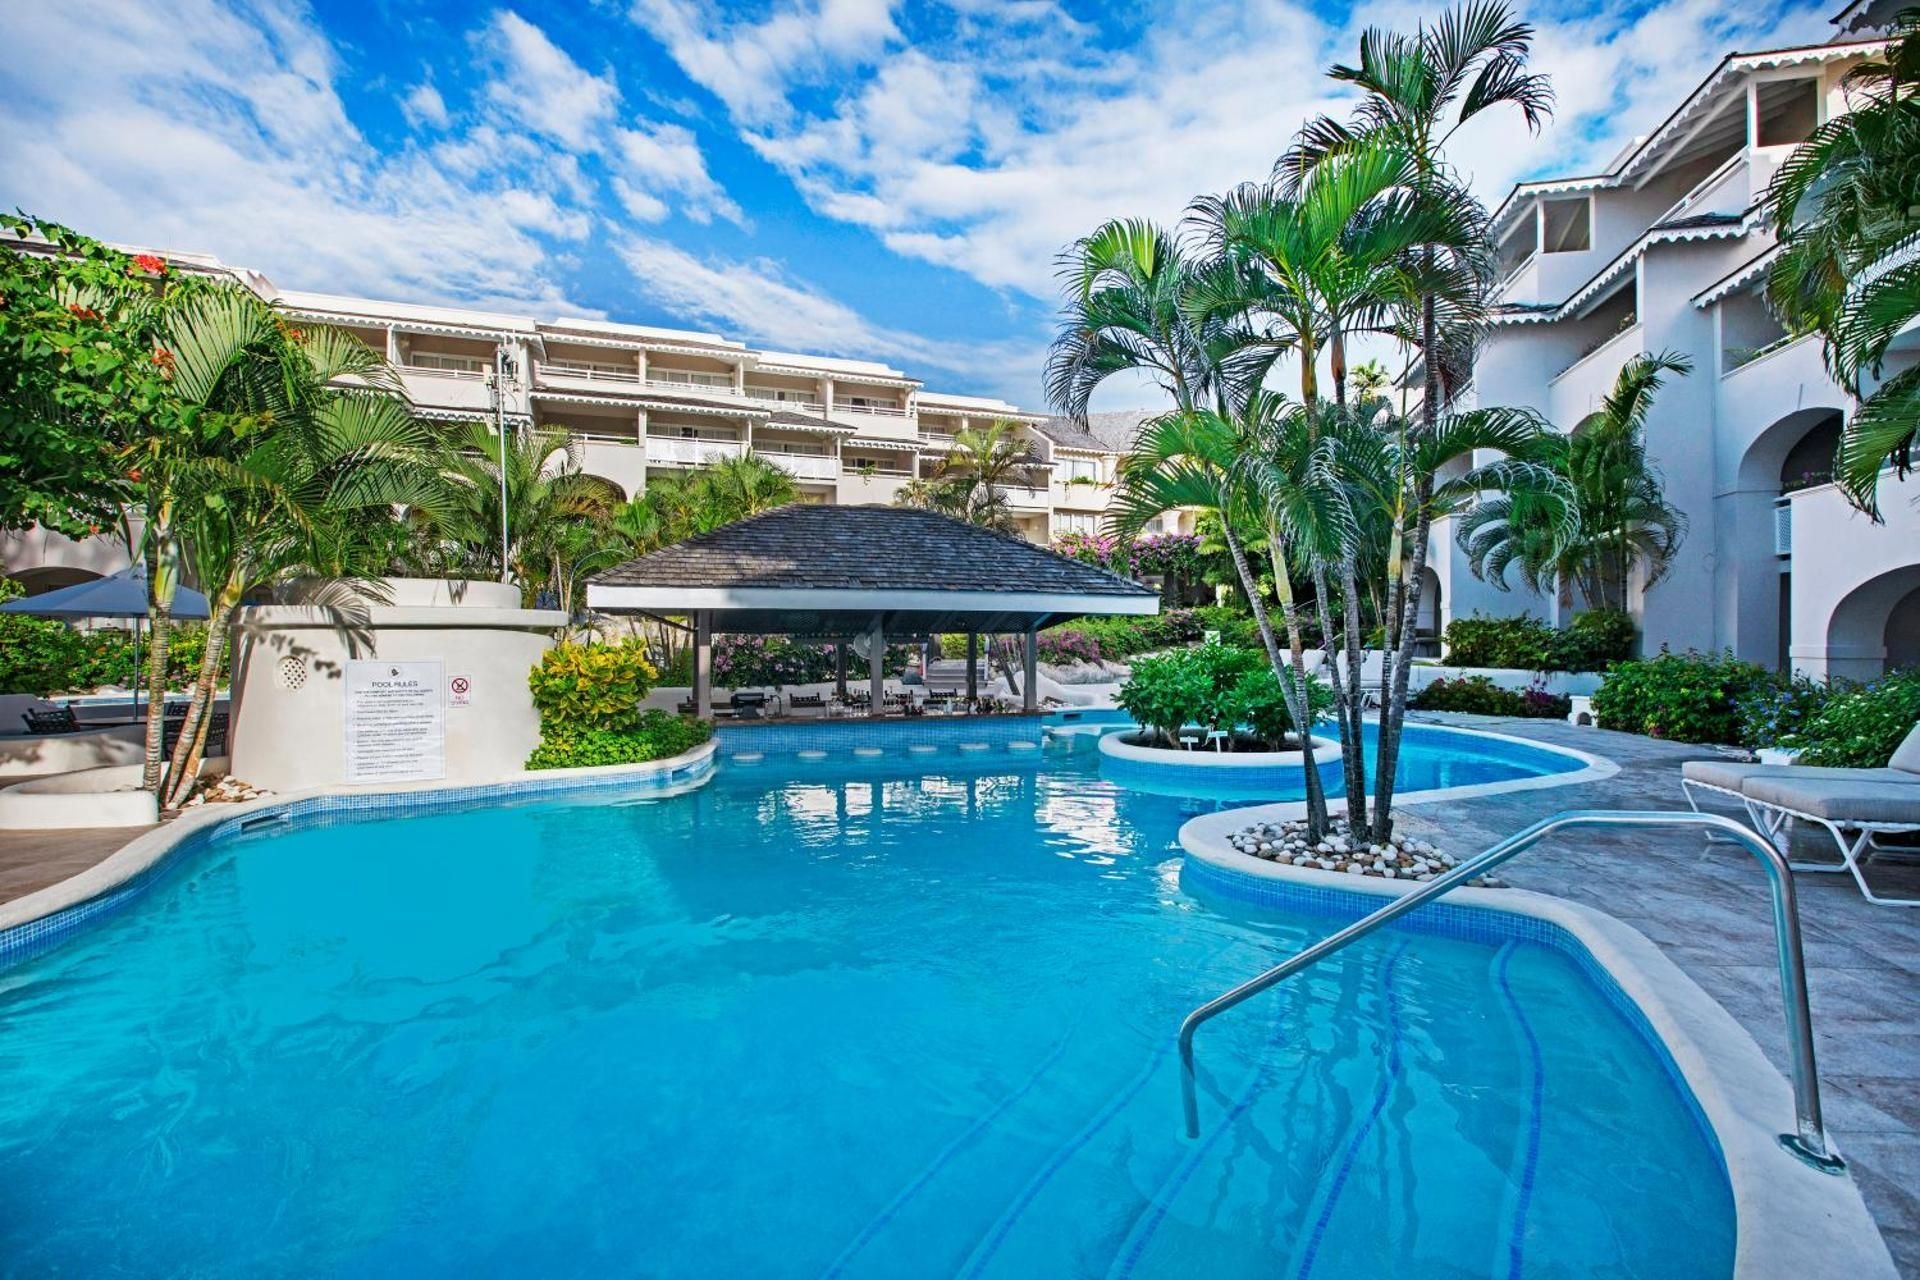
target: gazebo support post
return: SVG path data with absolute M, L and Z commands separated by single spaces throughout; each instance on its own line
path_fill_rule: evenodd
M 870 716 L 880 717 L 884 712 L 885 637 L 881 617 L 876 615 L 872 623 L 869 635 Z
M 969 704 L 973 703 L 978 697 L 978 633 L 970 629 L 967 633 L 966 666 L 966 679 L 965 683 L 966 697 Z
M 844 703 L 848 693 L 847 679 L 848 669 L 846 646 L 845 641 L 838 641 L 834 643 L 836 696 Z
M 712 719 L 711 679 L 712 675 L 712 612 L 705 610 L 695 611 L 693 682 L 694 707 L 696 716 L 702 719 Z
M 1024 637 L 1023 688 L 1023 709 L 1030 713 L 1037 711 L 1037 631 L 1029 628 Z

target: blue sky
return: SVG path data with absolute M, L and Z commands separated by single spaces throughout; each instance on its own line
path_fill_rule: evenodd
M 0 201 L 114 240 L 210 252 L 288 287 L 710 329 L 764 346 L 888 360 L 942 390 L 1001 395 L 1039 408 L 1039 369 L 1054 322 L 1053 255 L 1109 215 L 1175 219 L 1191 196 L 1262 176 L 1303 117 L 1344 107 L 1322 69 L 1352 50 L 1359 23 L 1412 26 L 1432 5 L 1197 4 L 814 0 L 716 6 L 684 0 L 587 0 L 480 4 L 419 0 L 67 0 L 9 7 L 0 48 Z M 1534 3 L 1521 8 L 1540 28 L 1536 64 L 1553 76 L 1560 102 L 1553 126 L 1536 139 L 1510 118 L 1464 134 L 1454 158 L 1492 202 L 1517 178 L 1593 169 L 1666 114 L 1724 52 L 1820 41 L 1829 29 L 1819 5 L 1669 0 L 1653 3 Z M 1148 401 L 1139 387 L 1110 391 L 1109 406 Z

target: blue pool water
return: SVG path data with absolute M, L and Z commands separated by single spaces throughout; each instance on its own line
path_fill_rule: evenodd
M 817 766 L 804 774 L 727 766 L 695 792 L 544 802 L 235 837 L 193 853 L 134 906 L 0 976 L 0 1272 L 17 1275 L 921 1277 L 1725 1277 L 1735 1231 L 1724 1169 L 1665 1063 L 1566 954 L 1529 941 L 1495 945 L 1391 929 L 1201 1032 L 1203 1138 L 1182 1138 L 1172 1043 L 1185 1010 L 1336 926 L 1183 884 L 1174 833 L 1196 805 L 1115 786 L 1081 752 L 1040 759 Z
M 1587 765 L 1580 757 L 1527 742 L 1430 725 L 1407 726 L 1395 772 L 1398 793 L 1506 782 L 1580 771 Z M 1212 770 L 1202 777 L 1180 763 L 1191 754 L 1167 749 L 1167 764 L 1106 756 L 1101 763 L 1102 775 L 1131 787 L 1180 796 L 1204 795 L 1208 798 L 1279 802 L 1304 799 L 1304 768 L 1300 763 Z M 1327 795 L 1344 795 L 1345 781 L 1341 759 L 1321 756 L 1316 761 Z M 1371 777 L 1379 738 L 1377 723 L 1363 724 L 1363 748 Z M 1330 740 L 1335 735 L 1329 724 L 1317 736 Z M 1123 714 L 1116 723 L 1130 723 Z

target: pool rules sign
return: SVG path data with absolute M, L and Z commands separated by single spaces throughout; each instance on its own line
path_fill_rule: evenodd
M 433 780 L 445 777 L 444 671 L 440 661 L 348 660 L 345 669 L 345 719 L 346 783 L 358 783 Z

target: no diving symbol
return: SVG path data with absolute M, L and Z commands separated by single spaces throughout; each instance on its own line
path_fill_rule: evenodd
M 448 706 L 468 706 L 471 686 L 470 678 L 463 676 L 456 676 L 451 678 L 448 687 L 449 691 Z

